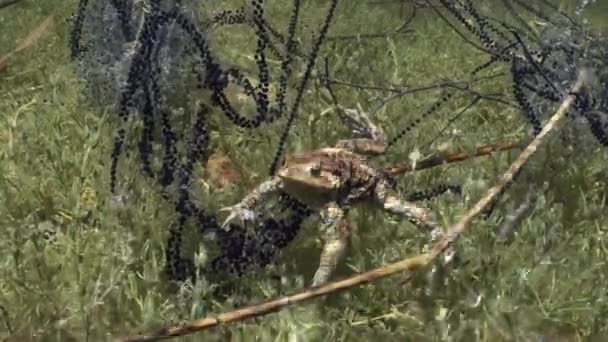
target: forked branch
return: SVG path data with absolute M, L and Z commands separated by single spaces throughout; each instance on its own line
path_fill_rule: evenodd
M 307 288 L 297 293 L 224 313 L 217 316 L 212 316 L 199 319 L 177 326 L 171 326 L 147 333 L 119 339 L 116 341 L 156 341 L 173 337 L 182 336 L 214 327 L 236 322 L 277 311 L 288 306 L 372 282 L 379 279 L 409 271 L 419 270 L 428 266 L 440 255 L 456 242 L 473 220 L 481 214 L 508 186 L 523 167 L 537 151 L 548 135 L 565 116 L 568 110 L 575 100 L 576 94 L 582 89 L 584 78 L 581 74 L 572 89 L 570 94 L 564 99 L 556 113 L 551 117 L 541 131 L 523 151 L 492 188 L 454 225 L 445 234 L 427 253 L 413 257 L 366 272 L 355 275 L 345 279 L 328 283 L 319 287 Z

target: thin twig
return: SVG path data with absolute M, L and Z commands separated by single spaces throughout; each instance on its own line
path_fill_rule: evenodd
M 521 142 L 510 142 L 508 143 L 490 145 L 486 145 L 476 148 L 475 152 L 471 153 L 461 152 L 456 152 L 447 154 L 443 153 L 431 156 L 427 158 L 420 160 L 415 163 L 411 164 L 410 163 L 395 165 L 385 168 L 384 171 L 391 175 L 397 175 L 409 172 L 430 168 L 444 164 L 459 162 L 472 158 L 491 154 L 496 152 L 509 150 L 521 147 Z
M 507 242 L 513 235 L 515 230 L 521 223 L 526 215 L 532 210 L 537 198 L 536 196 L 537 188 L 536 184 L 532 183 L 527 190 L 523 201 L 518 206 L 507 213 L 503 222 L 499 229 L 497 230 L 496 241 L 503 243 Z
M 431 146 L 436 140 L 440 138 L 445 131 L 455 122 L 462 117 L 462 115 L 479 102 L 482 98 L 483 97 L 477 96 L 465 107 L 448 120 L 448 121 L 435 135 L 425 146 L 425 148 L 427 148 Z
M 362 90 L 367 90 L 384 91 L 398 94 L 398 96 L 424 91 L 438 89 L 436 88 L 452 87 L 461 90 L 466 90 L 472 83 L 494 79 L 500 77 L 505 76 L 505 72 L 495 73 L 496 74 L 482 76 L 463 81 L 458 81 L 444 80 L 434 83 L 413 87 L 409 87 L 400 85 L 380 86 L 365 84 L 355 83 L 338 79 L 325 79 L 324 82 L 328 82 L 332 84 L 354 88 Z
M 453 245 L 475 218 L 481 214 L 512 181 L 515 176 L 536 152 L 547 136 L 556 126 L 558 122 L 564 118 L 566 113 L 575 100 L 575 95 L 582 87 L 584 79 L 580 76 L 570 94 L 566 97 L 557 111 L 546 124 L 541 131 L 519 156 L 492 188 L 454 225 L 445 234 L 431 249 L 428 253 L 406 259 L 340 280 L 328 283 L 324 285 L 305 289 L 295 294 L 278 298 L 260 304 L 256 304 L 217 315 L 195 320 L 181 325 L 165 327 L 155 331 L 135 336 L 118 339 L 117 341 L 129 342 L 142 341 L 156 341 L 190 334 L 217 326 L 224 325 L 271 313 L 295 304 L 362 285 L 393 275 L 425 268 L 433 262 L 436 258 Z
M 22 1 L 23 0 L 0 0 L 0 9 L 4 8 Z

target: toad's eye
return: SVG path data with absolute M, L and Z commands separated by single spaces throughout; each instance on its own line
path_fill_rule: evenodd
M 319 164 L 314 164 L 309 167 L 309 171 L 310 175 L 315 177 L 319 177 L 321 173 L 321 168 Z

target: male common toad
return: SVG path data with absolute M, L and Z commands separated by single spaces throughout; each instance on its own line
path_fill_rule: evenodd
M 341 120 L 350 128 L 353 138 L 339 141 L 336 146 L 289 155 L 285 159 L 285 163 L 275 176 L 264 182 L 237 204 L 220 210 L 230 212 L 223 225 L 224 229 L 235 220 L 245 221 L 254 220 L 257 215 L 254 207 L 282 191 L 311 207 L 319 210 L 323 229 L 322 237 L 324 244 L 319 265 L 313 280 L 313 286 L 320 285 L 328 281 L 345 252 L 350 235 L 350 229 L 345 217 L 346 209 L 352 205 L 369 204 L 406 219 L 418 226 L 430 231 L 433 239 L 439 236 L 442 232 L 431 211 L 417 204 L 401 199 L 394 180 L 385 172 L 375 168 L 367 162 L 366 156 L 385 153 L 385 136 L 382 130 L 373 124 L 365 114 L 356 110 L 344 109 L 339 111 Z

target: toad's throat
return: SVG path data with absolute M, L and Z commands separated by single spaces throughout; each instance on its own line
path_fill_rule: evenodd
M 308 206 L 319 207 L 335 199 L 337 192 L 336 186 L 322 179 L 309 178 L 303 179 L 291 176 L 293 177 L 281 177 L 283 182 L 283 187 L 286 193 L 287 193 Z

